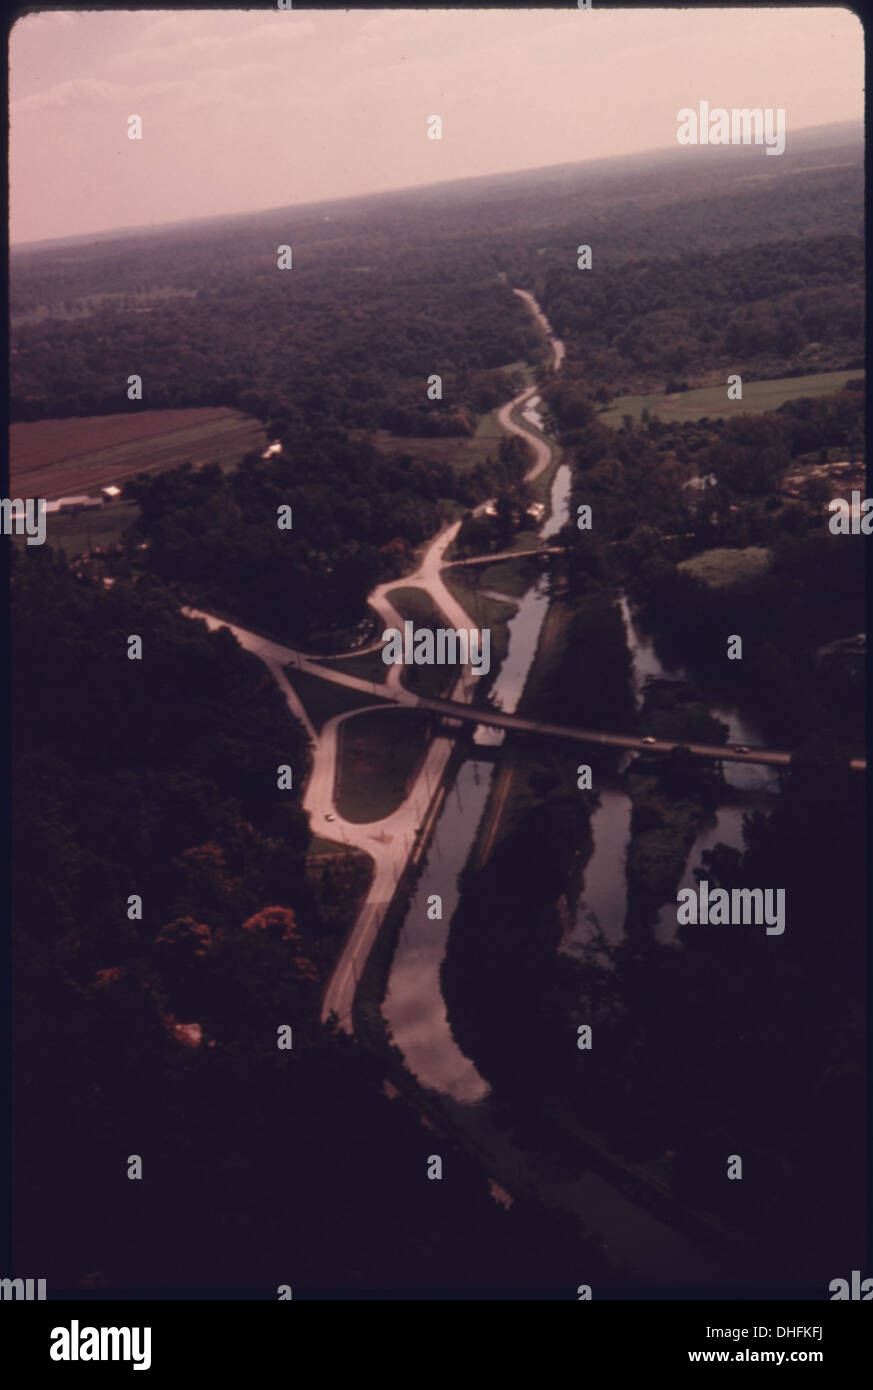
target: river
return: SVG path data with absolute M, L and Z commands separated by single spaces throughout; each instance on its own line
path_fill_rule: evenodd
M 451 918 L 458 901 L 457 875 L 464 869 L 488 796 L 496 764 L 470 757 L 461 765 L 436 825 L 417 891 L 408 907 L 382 1010 L 408 1066 L 421 1083 L 463 1102 L 477 1101 L 487 1093 L 488 1086 L 458 1049 L 451 1034 L 440 987 L 440 974 Z M 594 843 L 572 925 L 560 948 L 570 954 L 583 954 L 599 937 L 612 946 L 624 936 L 627 895 L 625 860 L 630 837 L 631 800 L 618 778 L 601 788 L 590 826 Z M 725 764 L 725 777 L 734 793 L 698 831 L 688 856 L 679 887 L 696 887 L 695 871 L 703 852 L 720 842 L 741 850 L 743 815 L 768 804 L 778 783 L 772 769 Z M 513 712 L 521 696 L 548 606 L 547 582 L 541 577 L 528 588 L 509 624 L 509 650 L 493 687 L 502 709 Z M 683 669 L 666 667 L 633 617 L 627 598 L 620 596 L 638 706 L 648 677 L 684 679 Z M 566 520 L 570 470 L 562 464 L 552 484 L 552 511 L 540 534 L 554 534 Z M 734 710 L 714 705 L 711 712 L 731 724 L 731 741 L 764 742 L 758 729 Z M 662 907 L 653 929 L 658 941 L 673 941 L 676 931 L 676 904 L 671 900 Z M 501 743 L 505 732 L 479 725 L 473 738 L 479 745 Z M 427 898 L 440 893 L 443 904 L 442 921 L 427 919 Z
M 520 1183 L 533 1181 L 543 1198 L 573 1211 L 602 1238 L 612 1260 L 625 1274 L 617 1276 L 620 1288 L 637 1282 L 650 1287 L 717 1287 L 728 1278 L 698 1246 L 640 1207 L 589 1168 L 568 1181 L 544 1177 L 536 1154 L 529 1152 L 493 1113 L 488 1084 L 456 1044 L 448 1021 L 439 978 L 451 922 L 458 900 L 457 877 L 465 865 L 485 806 L 496 763 L 471 756 L 462 763 L 440 813 L 416 890 L 405 915 L 382 1008 L 393 1039 L 419 1083 L 440 1093 L 453 1118 Z M 626 899 L 624 861 L 630 830 L 631 802 L 618 783 L 602 789 L 592 820 L 594 844 L 573 928 L 561 949 L 582 951 L 600 931 L 608 942 L 617 942 L 623 934 Z M 504 709 L 514 711 L 523 688 L 549 602 L 544 579 L 537 579 L 524 595 L 510 624 L 509 651 L 493 687 Z M 720 809 L 711 828 L 701 834 L 689 858 L 689 873 L 697 861 L 694 851 L 719 839 L 740 843 L 742 809 L 734 804 Z M 564 464 L 556 471 L 551 494 L 552 511 L 540 534 L 554 534 L 567 517 L 570 471 Z M 637 681 L 665 672 L 630 621 L 626 628 Z M 439 922 L 427 918 L 427 899 L 433 894 L 441 894 L 443 915 Z M 478 726 L 477 737 L 487 743 L 504 734 Z
M 729 1276 L 697 1244 L 639 1206 L 589 1168 L 567 1181 L 545 1177 L 535 1157 L 494 1113 L 487 1083 L 453 1040 L 441 991 L 440 972 L 458 894 L 457 877 L 467 862 L 495 772 L 495 761 L 473 755 L 463 760 L 440 812 L 416 890 L 407 910 L 392 963 L 382 1010 L 393 1040 L 420 1084 L 440 1093 L 451 1116 L 520 1183 L 533 1181 L 540 1196 L 576 1213 L 602 1240 L 618 1271 L 617 1286 L 710 1288 L 729 1285 Z M 592 949 L 599 937 L 612 945 L 623 937 L 627 898 L 625 859 L 630 835 L 631 803 L 619 776 L 603 788 L 591 822 L 594 845 L 573 921 L 560 950 L 580 954 Z M 541 576 L 528 588 L 509 624 L 509 648 L 493 688 L 503 710 L 514 712 L 532 662 L 549 601 L 547 583 Z M 701 851 L 720 841 L 741 848 L 743 814 L 771 791 L 774 779 L 770 770 L 729 765 L 725 775 L 734 795 L 699 832 L 689 855 L 681 886 L 692 886 Z M 638 706 L 647 677 L 683 678 L 684 671 L 666 669 L 623 594 L 620 598 Z M 552 481 L 549 515 L 539 531 L 543 539 L 555 534 L 568 518 L 571 470 L 562 463 Z M 734 711 L 714 706 L 711 712 L 731 725 L 730 742 L 763 743 L 758 730 Z M 675 932 L 675 900 L 664 907 L 652 929 L 658 940 L 670 941 Z M 476 743 L 500 743 L 504 732 L 477 726 Z M 442 920 L 427 918 L 427 899 L 435 893 L 442 897 Z

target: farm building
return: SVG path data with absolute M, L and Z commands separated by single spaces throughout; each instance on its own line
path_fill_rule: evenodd
M 98 509 L 104 505 L 102 497 L 94 498 L 84 495 L 59 498 L 54 506 L 59 513 L 77 513 L 82 511 Z M 54 504 L 48 504 L 46 510 L 51 510 Z

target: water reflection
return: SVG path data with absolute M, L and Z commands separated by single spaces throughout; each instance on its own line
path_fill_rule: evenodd
M 405 918 L 392 967 L 382 1012 L 410 1070 L 425 1084 L 467 1103 L 481 1099 L 490 1089 L 471 1062 L 457 1047 L 450 1031 L 440 984 L 440 971 L 445 952 L 450 923 L 458 901 L 457 876 L 464 867 L 490 788 L 494 764 L 469 760 L 461 766 L 454 789 L 448 794 L 431 842 L 425 866 Z M 442 920 L 431 920 L 427 914 L 427 900 L 433 893 L 442 895 Z
M 540 537 L 547 539 L 556 534 L 565 524 L 569 518 L 569 505 L 571 486 L 571 471 L 568 465 L 562 464 L 557 468 L 552 483 L 550 494 L 550 514 L 540 530 Z
M 482 1098 L 490 1088 L 458 1047 L 449 1028 L 440 982 L 440 970 L 445 953 L 449 927 L 458 900 L 457 877 L 465 865 L 489 793 L 494 767 L 491 762 L 465 760 L 439 817 L 415 895 L 408 909 L 393 962 L 382 1010 L 396 1043 L 416 1077 L 423 1083 L 466 1103 Z M 508 651 L 491 689 L 497 705 L 508 713 L 514 712 L 523 691 L 549 603 L 548 579 L 543 574 L 526 590 L 508 624 Z M 553 481 L 551 499 L 552 513 L 541 534 L 551 525 L 556 530 L 566 521 L 570 470 L 562 464 Z M 506 731 L 477 725 L 473 741 L 479 745 L 499 745 Z M 442 896 L 442 920 L 434 921 L 427 917 L 427 897 L 437 892 Z
M 625 857 L 630 837 L 631 801 L 626 792 L 603 787 L 600 792 L 600 804 L 591 817 L 591 829 L 594 842 L 594 849 L 585 870 L 584 886 L 578 902 L 573 925 L 562 943 L 561 951 L 581 958 L 601 940 L 614 947 L 623 937 L 627 900 Z
M 457 877 L 465 865 L 490 791 L 495 764 L 475 757 L 463 763 L 438 820 L 419 882 L 405 919 L 391 969 L 383 1013 L 407 1065 L 422 1085 L 440 1092 L 449 1111 L 492 1162 L 520 1188 L 532 1182 L 545 1199 L 579 1215 L 588 1227 L 602 1235 L 609 1255 L 619 1269 L 615 1282 L 620 1287 L 637 1280 L 651 1287 L 715 1287 L 728 1282 L 721 1268 L 687 1239 L 664 1224 L 578 1160 L 578 1171 L 571 1179 L 545 1173 L 536 1145 L 511 1132 L 497 1114 L 488 1084 L 456 1044 L 448 1024 L 440 977 L 451 920 L 459 899 Z M 621 787 L 602 787 L 592 822 L 594 849 L 588 864 L 574 922 L 560 948 L 571 956 L 596 952 L 598 941 L 613 946 L 623 938 L 627 901 L 625 858 L 630 837 L 631 801 Z M 544 575 L 525 592 L 509 625 L 509 651 L 493 686 L 502 709 L 514 712 L 523 689 L 550 600 Z M 643 683 L 649 675 L 681 678 L 685 672 L 666 670 L 650 642 L 636 628 L 623 595 L 622 608 L 632 658 L 638 707 Z M 686 880 L 703 850 L 719 839 L 740 843 L 742 806 L 725 806 L 695 840 L 686 869 Z M 546 539 L 567 521 L 571 471 L 563 464 L 553 478 L 550 516 L 539 533 Z M 427 917 L 427 898 L 438 893 L 442 899 L 442 918 L 437 921 Z M 736 723 L 731 736 L 739 741 L 757 742 L 749 725 Z M 502 741 L 503 731 L 477 727 L 476 742 Z M 655 929 L 658 939 L 669 940 L 669 923 L 663 913 Z M 494 1200 L 504 1200 L 505 1194 L 492 1176 Z
M 742 851 L 744 847 L 742 828 L 743 817 L 750 808 L 744 804 L 721 805 L 712 821 L 700 830 L 689 853 L 684 872 L 677 890 L 687 888 L 697 889 L 698 881 L 693 872 L 700 865 L 703 851 L 711 849 L 720 842 Z M 677 901 L 671 900 L 660 909 L 653 931 L 656 940 L 664 944 L 675 941 L 678 930 L 677 917 Z
M 674 667 L 666 666 L 656 652 L 653 639 L 643 631 L 634 616 L 626 595 L 622 593 L 619 601 L 632 663 L 632 677 L 635 701 L 638 710 L 642 707 L 645 683 L 650 678 L 660 678 L 679 681 L 692 679 L 686 668 L 680 665 Z M 743 791 L 778 790 L 778 774 L 774 768 L 760 765 L 726 762 L 723 766 L 724 779 L 728 786 Z M 729 726 L 728 743 L 752 747 L 767 746 L 761 728 L 731 705 L 711 704 L 709 708 L 712 715 Z

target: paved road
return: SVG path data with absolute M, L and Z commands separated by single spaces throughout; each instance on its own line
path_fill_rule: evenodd
M 729 745 L 712 745 L 657 739 L 650 744 L 642 745 L 640 736 L 614 733 L 536 721 L 490 709 L 458 704 L 448 699 L 420 697 L 417 702 L 419 708 L 457 719 L 554 738 L 626 749 L 645 750 L 654 753 L 666 753 L 682 747 L 698 758 L 763 764 L 774 766 L 789 766 L 792 752 L 752 747 L 744 755 Z M 866 771 L 866 759 L 852 759 L 850 765 L 853 770 Z
M 535 384 L 521 393 L 498 410 L 498 422 L 504 430 L 522 438 L 534 448 L 535 462 L 533 466 L 525 475 L 526 481 L 532 481 L 549 465 L 553 451 L 549 444 L 542 439 L 530 429 L 517 423 L 512 417 L 512 412 L 523 405 L 530 397 L 537 393 L 539 388 Z M 475 509 L 475 515 L 482 512 L 489 503 L 485 502 Z
M 442 778 L 454 743 L 453 737 L 434 737 L 407 799 L 387 817 L 361 825 L 341 817 L 335 801 L 340 725 L 363 710 L 345 712 L 331 719 L 317 732 L 283 669 L 289 665 L 374 698 L 368 709 L 416 708 L 449 717 L 584 743 L 639 749 L 639 739 L 622 734 L 539 723 L 495 710 L 470 707 L 477 680 L 463 667 L 449 699 L 433 699 L 416 696 L 402 684 L 403 665 L 389 666 L 385 683 L 377 683 L 337 670 L 327 659 L 308 655 L 197 610 L 185 609 L 191 617 L 204 619 L 211 628 L 228 626 L 242 646 L 258 655 L 267 665 L 284 694 L 291 712 L 305 725 L 311 742 L 312 766 L 302 802 L 314 832 L 366 852 L 374 863 L 369 891 L 326 989 L 321 1014 L 325 1021 L 335 1013 L 345 1031 L 353 1032 L 352 1009 L 357 984 L 388 908 L 399 877 L 415 845 L 416 831 Z M 378 586 L 368 598 L 386 627 L 402 628 L 403 620 L 390 601 L 390 590 L 417 586 L 427 592 L 451 628 L 470 629 L 477 626 L 442 580 L 441 571 L 449 565 L 444 554 L 458 532 L 459 521 L 441 530 L 425 550 L 419 567 L 413 574 Z M 502 427 L 532 443 L 536 459 L 526 478 L 534 478 L 548 466 L 552 456 L 550 445 L 511 419 L 510 414 L 537 390 L 534 386 L 521 393 L 498 412 Z M 783 751 L 754 749 L 746 756 L 720 746 L 690 745 L 690 751 L 698 757 L 787 765 L 791 755 Z M 493 563 L 504 558 L 518 558 L 519 551 L 473 558 L 473 563 Z M 564 347 L 549 335 L 556 367 L 560 366 Z M 666 752 L 679 745 L 661 740 L 650 746 L 653 752 Z M 516 291 L 538 314 L 538 306 L 526 292 Z M 851 766 L 864 771 L 867 762 L 858 759 Z M 382 646 L 380 641 L 349 656 Z
M 366 897 L 323 997 L 322 1018 L 326 1021 L 334 1012 L 345 1030 L 353 1032 L 352 1007 L 358 981 L 386 913 L 400 875 L 414 847 L 416 831 L 439 784 L 454 744 L 454 737 L 434 737 L 408 797 L 390 816 L 360 825 L 341 816 L 335 801 L 340 724 L 363 710 L 351 711 L 331 718 L 317 732 L 283 669 L 288 665 L 371 696 L 380 703 L 365 708 L 426 707 L 402 684 L 403 665 L 389 665 L 384 685 L 337 670 L 328 659 L 305 654 L 196 609 L 184 609 L 189 616 L 205 620 L 211 629 L 228 626 L 242 646 L 259 656 L 269 668 L 285 696 L 290 710 L 308 729 L 312 754 L 312 765 L 302 802 L 314 833 L 365 851 L 374 862 L 373 877 Z M 444 556 L 461 526 L 456 521 L 439 532 L 426 549 L 416 572 L 376 587 L 367 599 L 386 627 L 403 628 L 403 620 L 389 598 L 391 590 L 416 586 L 426 592 L 451 628 L 470 630 L 478 626 L 443 581 L 440 571 L 449 565 Z M 536 460 L 525 478 L 534 479 L 551 463 L 553 450 L 549 444 L 509 417 L 537 391 L 535 386 L 521 392 L 498 412 L 502 427 L 532 443 Z M 452 712 L 466 710 L 478 683 L 468 667 L 462 667 L 448 703 Z M 556 367 L 560 365 L 564 347 L 549 335 Z M 534 300 L 526 292 L 518 292 L 548 330 Z M 381 640 L 348 656 L 380 648 Z M 498 555 L 481 558 L 489 564 L 503 557 Z M 487 502 L 474 509 L 483 512 Z
M 465 565 L 487 565 L 504 560 L 513 560 L 524 557 L 565 553 L 565 547 L 553 545 L 514 551 L 507 551 L 458 559 L 444 562 L 443 568 Z
M 416 831 L 441 780 L 455 740 L 441 735 L 433 739 L 406 800 L 389 815 L 373 822 L 357 823 L 342 817 L 335 801 L 340 725 L 367 709 L 394 710 L 416 705 L 417 697 L 398 683 L 393 689 L 318 665 L 295 650 L 196 609 L 185 608 L 188 617 L 203 619 L 212 630 L 228 626 L 241 645 L 261 658 L 275 678 L 293 715 L 303 723 L 310 737 L 312 764 L 301 803 L 314 833 L 365 852 L 373 862 L 373 874 L 368 892 L 324 995 L 322 1017 L 326 1020 L 333 1011 L 346 1031 L 352 1032 L 351 1010 L 357 982 L 390 903 L 399 876 L 414 847 Z M 317 732 L 284 671 L 289 665 L 378 698 L 378 702 L 333 717 Z M 463 683 L 460 679 L 454 693 L 463 696 Z M 459 699 L 452 707 L 464 708 Z M 472 625 L 465 615 L 464 627 Z
M 441 736 L 433 740 L 410 796 L 391 816 L 376 824 L 353 826 L 339 817 L 332 797 L 336 768 L 336 726 L 345 715 L 324 725 L 314 759 L 318 770 L 317 793 L 312 791 L 313 773 L 303 807 L 313 812 L 313 824 L 323 835 L 328 830 L 323 817 L 328 809 L 337 818 L 344 840 L 366 850 L 376 862 L 371 887 L 326 990 L 321 1013 L 325 1022 L 334 1012 L 347 1032 L 353 1031 L 352 1008 L 358 980 L 386 914 L 395 884 L 413 849 L 416 830 L 441 779 L 455 740 Z M 388 627 L 402 628 L 402 620 L 390 602 L 390 590 L 402 587 L 419 587 L 428 594 L 451 628 L 472 630 L 477 625 L 445 584 L 440 571 L 447 566 L 445 555 L 461 526 L 456 521 L 442 530 L 425 550 L 419 568 L 412 574 L 377 587 L 368 599 Z M 510 413 L 536 392 L 536 386 L 523 391 L 498 412 L 503 428 L 528 440 L 534 447 L 535 461 L 525 478 L 533 479 L 551 463 L 553 451 L 550 445 L 510 419 Z M 407 706 L 426 707 L 401 684 L 402 666 L 389 666 L 387 689 L 365 682 L 357 683 L 371 693 L 381 693 Z M 478 684 L 468 666 L 461 669 L 449 703 L 454 711 L 467 708 Z M 320 667 L 314 659 L 301 659 L 303 668 L 327 679 L 349 682 L 328 665 Z M 390 843 L 374 842 L 375 836 L 390 835 Z M 328 823 L 330 836 L 334 837 L 335 825 Z M 553 341 L 556 362 L 560 360 Z M 475 512 L 484 511 L 485 502 Z
M 473 682 L 461 676 L 453 694 L 462 698 L 440 698 L 416 696 L 397 681 L 391 687 L 339 672 L 297 652 L 194 609 L 184 609 L 189 616 L 204 618 L 212 629 L 227 625 L 243 646 L 259 655 L 267 664 L 286 693 L 293 711 L 307 727 L 311 738 L 329 746 L 315 762 L 307 793 L 308 798 L 314 783 L 321 783 L 332 792 L 329 799 L 319 798 L 318 805 L 336 814 L 332 798 L 336 757 L 335 748 L 337 724 L 361 711 L 351 711 L 327 722 L 319 737 L 284 674 L 282 667 L 293 664 L 314 675 L 372 696 L 380 703 L 366 708 L 416 708 L 450 718 L 552 738 L 639 751 L 643 747 L 639 736 L 536 721 L 469 703 L 474 687 Z M 788 767 L 793 754 L 789 751 L 752 747 L 743 755 L 729 745 L 712 745 L 659 739 L 644 747 L 654 753 L 666 753 L 681 747 L 700 758 Z M 853 770 L 866 771 L 866 759 L 856 758 L 849 763 Z M 453 625 L 471 627 L 473 622 L 460 610 L 463 621 Z M 389 682 L 392 672 L 401 673 L 404 667 L 389 667 Z
M 553 360 L 553 367 L 555 371 L 559 371 L 565 354 L 565 346 L 562 341 L 554 337 L 551 326 L 534 298 L 528 291 L 516 289 L 513 292 L 523 300 L 544 332 L 552 348 Z

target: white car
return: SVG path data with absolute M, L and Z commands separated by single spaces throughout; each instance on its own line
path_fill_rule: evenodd
M 336 817 L 334 813 L 329 812 L 325 814 L 325 819 L 330 822 L 335 821 Z
M 656 743 L 656 738 L 652 736 L 644 736 L 640 741 L 642 745 L 652 745 Z

